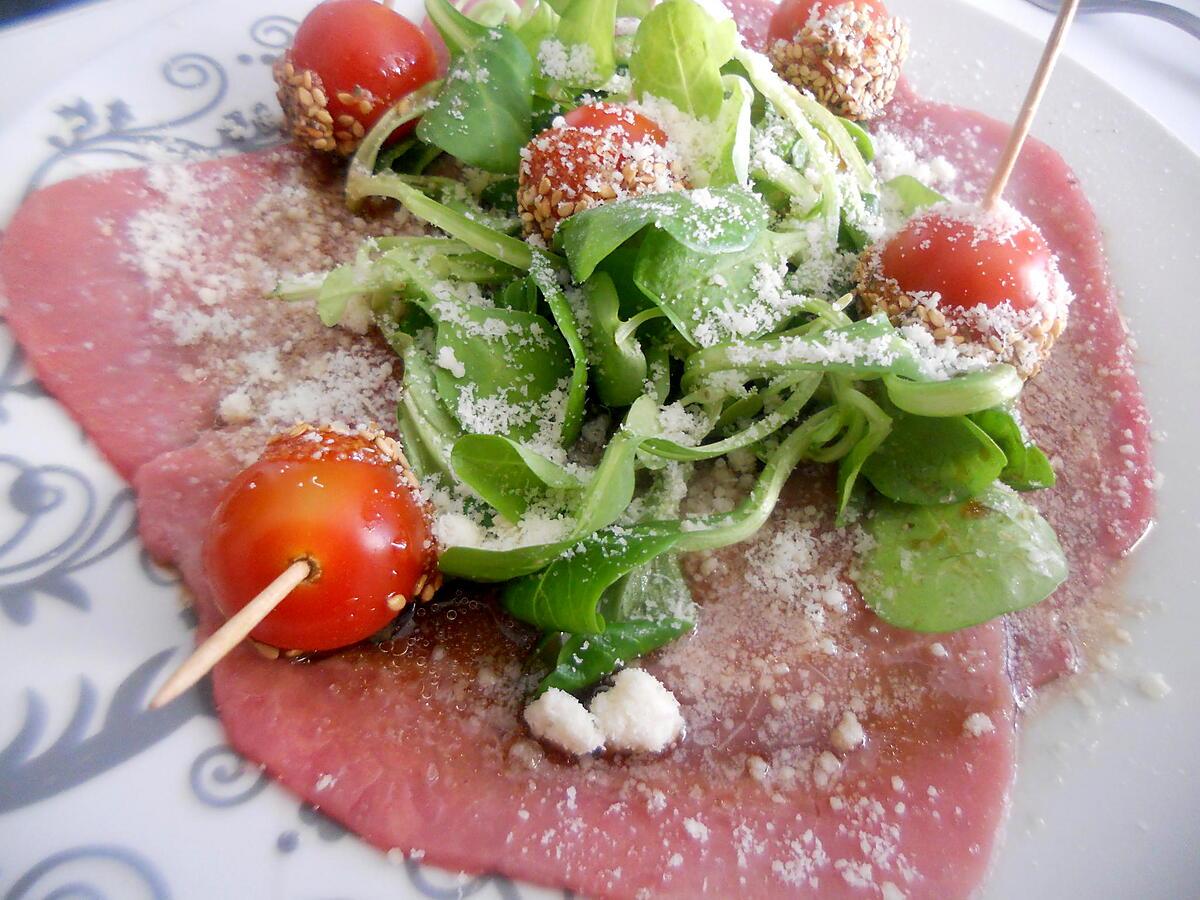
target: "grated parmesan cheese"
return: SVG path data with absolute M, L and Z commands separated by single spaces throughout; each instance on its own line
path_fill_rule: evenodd
M 976 712 L 969 715 L 965 720 L 963 724 L 963 730 L 965 734 L 975 737 L 977 737 L 994 732 L 995 727 L 990 717 L 984 713 L 980 712 Z

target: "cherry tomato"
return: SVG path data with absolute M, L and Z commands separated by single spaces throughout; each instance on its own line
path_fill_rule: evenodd
M 219 608 L 227 616 L 235 613 L 296 560 L 307 560 L 315 571 L 252 631 L 253 638 L 274 647 L 309 651 L 331 649 L 361 641 L 386 625 L 426 582 L 434 562 L 434 545 L 425 508 L 397 462 L 367 436 L 349 436 L 326 430 L 311 430 L 273 440 L 258 461 L 238 475 L 226 490 L 212 518 L 203 548 L 203 561 Z
M 768 30 L 769 44 L 780 40 L 791 43 L 806 26 L 815 9 L 819 7 L 818 14 L 826 9 L 839 6 L 852 6 L 856 9 L 870 13 L 876 19 L 885 19 L 889 14 L 885 5 L 877 0 L 799 0 L 783 0 L 772 16 Z
M 563 124 L 544 130 L 526 146 L 519 172 L 518 202 L 527 233 L 539 231 L 549 241 L 559 222 L 573 213 L 619 197 L 671 190 L 682 186 L 681 170 L 666 151 L 667 135 L 655 122 L 630 108 L 616 104 L 598 103 L 576 108 L 565 116 Z M 648 144 L 653 151 L 644 152 Z
M 293 45 L 277 66 L 276 79 L 280 86 L 280 99 L 294 133 L 316 149 L 351 153 L 363 135 L 390 106 L 436 77 L 438 60 L 424 31 L 400 14 L 375 0 L 326 0 L 311 11 L 297 29 Z M 389 139 L 394 141 L 412 132 L 415 120 L 397 129 Z
M 1055 267 L 1054 256 L 1044 239 L 1033 226 L 1008 228 L 986 227 L 974 222 L 934 212 L 914 218 L 886 244 L 881 253 L 882 274 L 896 282 L 905 293 L 934 292 L 941 294 L 940 307 L 963 309 L 981 305 L 992 308 L 1008 300 L 1017 311 L 1030 309 L 1049 296 L 1053 288 Z
M 591 129 L 601 132 L 610 129 L 615 129 L 621 133 L 621 138 L 631 144 L 649 140 L 661 146 L 667 146 L 667 135 L 656 123 L 631 108 L 615 104 L 601 102 L 578 107 L 563 116 L 567 125 L 574 128 Z

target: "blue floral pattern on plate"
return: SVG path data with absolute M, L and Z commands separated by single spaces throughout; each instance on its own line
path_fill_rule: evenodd
M 273 823 L 266 845 L 290 857 L 303 848 L 338 845 L 348 833 L 313 806 L 286 797 L 263 773 L 222 742 L 212 743 L 215 715 L 208 686 L 200 685 L 163 710 L 148 710 L 146 699 L 188 646 L 193 616 L 182 608 L 173 614 L 180 645 L 158 650 L 114 678 L 111 658 L 102 676 L 85 670 L 70 689 L 43 689 L 37 682 L 18 688 L 16 731 L 0 736 L 0 845 L 20 846 L 25 821 L 45 805 L 71 801 L 79 790 L 148 767 L 147 758 L 188 731 L 187 749 L 173 748 L 171 758 L 185 761 L 177 775 L 199 807 L 226 814 L 270 800 L 277 809 L 255 821 Z M 121 564 L 125 582 L 155 602 L 180 590 L 176 576 L 155 566 L 136 540 L 135 495 L 96 459 L 95 451 L 28 370 L 23 353 L 6 332 L 0 331 L 0 598 L 0 638 L 19 640 L 18 631 L 52 637 L 40 629 L 86 630 L 102 620 L 124 631 L 137 624 L 134 614 L 117 616 L 106 592 L 108 567 Z M 263 147 L 280 140 L 277 110 L 263 74 L 292 37 L 298 19 L 275 13 L 252 18 L 229 65 L 219 52 L 172 53 L 157 65 L 158 77 L 176 93 L 168 115 L 142 114 L 134 96 L 85 95 L 49 105 L 60 132 L 45 138 L 46 153 L 27 168 L 19 196 L 77 171 L 179 158 L 191 159 Z M 64 844 L 19 869 L 0 862 L 0 886 L 6 898 L 141 896 L 160 898 L 195 894 L 196 882 L 172 883 L 171 866 L 138 845 L 97 841 Z M 403 866 L 383 865 L 376 855 L 369 865 L 380 870 L 366 883 L 433 899 L 488 894 L 512 899 L 520 895 L 515 885 L 499 877 L 452 878 L 406 858 Z M 52 417 L 43 446 L 29 447 L 27 437 L 43 415 Z M 52 447 L 68 460 L 87 458 L 79 465 L 54 461 Z M 179 805 L 176 815 L 191 815 L 194 807 Z M 32 664 L 28 674 L 40 676 L 46 667 Z M 188 730 L 204 722 L 204 736 Z

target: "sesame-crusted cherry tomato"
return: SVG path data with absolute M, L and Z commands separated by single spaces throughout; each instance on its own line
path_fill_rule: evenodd
M 576 108 L 565 116 L 563 122 L 541 132 L 524 149 L 519 170 L 518 204 L 527 233 L 539 232 L 549 241 L 559 222 L 576 212 L 622 197 L 673 190 L 683 186 L 680 166 L 668 150 L 668 136 L 655 122 L 629 107 L 610 103 L 597 103 Z
M 905 293 L 937 293 L 941 295 L 940 307 L 964 309 L 981 305 L 992 309 L 1007 300 L 1017 311 L 1031 309 L 1050 296 L 1054 283 L 1054 256 L 1042 235 L 1032 227 L 1001 227 L 933 212 L 915 218 L 887 242 L 880 257 L 883 276 L 894 280 Z
M 400 14 L 375 0 L 325 0 L 307 15 L 296 31 L 293 45 L 276 66 L 275 75 L 281 101 L 293 134 L 315 149 L 351 153 L 363 135 L 390 106 L 436 77 L 437 63 L 432 45 L 419 27 Z M 389 139 L 395 140 L 413 131 L 415 120 L 397 129 Z
M 885 5 L 877 0 L 818 0 L 783 0 L 776 9 L 771 19 L 768 32 L 769 41 L 773 43 L 778 40 L 791 41 L 806 27 L 814 11 L 819 15 L 829 8 L 840 6 L 851 6 L 858 10 L 867 12 L 877 19 L 886 18 L 889 14 Z
M 907 53 L 909 38 L 907 25 L 889 12 L 879 0 L 784 0 L 771 18 L 768 30 L 767 52 L 777 73 L 798 88 L 811 93 L 817 101 L 838 115 L 854 120 L 872 119 L 881 114 L 893 98 Z
M 570 127 L 602 130 L 614 128 L 619 130 L 625 139 L 632 143 L 649 140 L 661 146 L 667 145 L 667 135 L 656 123 L 629 107 L 601 102 L 577 107 L 564 116 L 565 123 Z
M 227 488 L 211 520 L 203 548 L 203 560 L 219 609 L 228 616 L 239 610 L 291 564 L 304 559 L 314 570 L 251 632 L 254 639 L 279 648 L 310 651 L 331 649 L 359 642 L 382 628 L 423 588 L 434 564 L 434 544 L 425 507 L 401 465 L 387 450 L 388 444 L 360 435 L 350 436 L 327 430 L 311 430 L 273 440 L 260 459 L 237 476 Z

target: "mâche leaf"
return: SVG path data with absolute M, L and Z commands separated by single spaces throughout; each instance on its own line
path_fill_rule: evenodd
M 739 187 L 729 187 L 639 196 L 597 206 L 571 216 L 560 225 L 555 236 L 555 243 L 565 253 L 574 281 L 584 283 L 606 257 L 648 225 L 664 231 L 689 250 L 705 253 L 725 253 L 745 250 L 753 244 L 767 227 L 768 209 L 754 194 Z
M 451 462 L 455 475 L 509 520 L 515 522 L 521 518 L 531 501 L 551 490 L 564 491 L 578 490 L 583 486 L 578 478 L 561 466 L 528 447 L 501 435 L 467 434 L 455 441 L 451 455 Z
M 889 399 L 899 409 L 919 416 L 948 417 L 967 415 L 1010 402 L 1020 394 L 1023 383 L 1017 371 L 1010 365 L 998 364 L 984 370 L 956 376 L 942 381 L 921 381 L 906 373 L 898 372 L 886 374 L 883 379 Z
M 614 30 L 618 0 L 569 0 L 551 40 L 556 41 L 565 57 L 578 59 L 581 52 L 591 65 L 582 67 L 591 71 L 572 72 L 560 79 L 556 73 L 545 73 L 551 78 L 575 88 L 599 87 L 606 83 L 615 72 Z
M 466 430 L 479 433 L 504 435 L 522 442 L 544 433 L 560 404 L 555 400 L 571 377 L 570 352 L 564 338 L 543 316 L 530 313 L 465 304 L 451 305 L 448 311 L 430 311 L 440 316 L 435 358 L 438 362 L 437 383 L 442 400 Z
M 864 523 L 875 544 L 856 563 L 852 574 L 866 602 L 884 620 L 897 627 L 926 632 L 945 632 L 965 628 L 1042 601 L 1064 581 L 1068 571 L 1065 557 L 1051 526 L 1010 488 L 997 484 L 977 498 L 959 504 L 920 507 L 881 500 Z
M 1005 454 L 982 428 L 966 417 L 931 418 L 901 413 L 893 418 L 891 431 L 881 445 L 866 460 L 861 472 L 881 494 L 896 502 L 920 505 L 932 505 L 965 501 L 981 493 L 997 479 L 1006 464 Z
M 647 361 L 634 333 L 630 332 L 619 338 L 618 333 L 624 323 L 619 317 L 620 302 L 611 278 L 605 272 L 595 272 L 584 286 L 589 311 L 590 327 L 588 332 L 587 343 L 596 391 L 602 403 L 614 407 L 628 406 L 643 394 L 647 373 Z
M 670 101 L 677 109 L 695 118 L 712 120 L 718 116 L 724 99 L 721 68 L 732 55 L 737 39 L 733 19 L 714 20 L 695 0 L 667 0 L 650 11 L 642 21 L 636 34 L 629 68 L 635 96 L 639 98 L 650 96 Z
M 946 200 L 944 196 L 926 186 L 912 175 L 900 175 L 886 182 L 883 187 L 884 191 L 890 193 L 898 202 L 898 211 L 904 217 L 909 217 L 919 210 Z
M 582 540 L 540 572 L 515 580 L 503 592 L 504 608 L 514 617 L 544 630 L 594 634 L 605 632 L 606 622 L 597 605 L 604 591 L 621 577 L 671 548 L 679 539 L 679 530 L 646 524 L 627 528 L 612 526 Z
M 416 133 L 421 140 L 438 147 L 465 163 L 494 173 L 511 174 L 517 171 L 521 150 L 530 138 L 532 129 L 532 84 L 533 62 L 521 40 L 509 28 L 493 28 L 452 58 L 447 76 L 435 106 L 422 117 Z
M 999 479 L 1019 491 L 1037 490 L 1052 487 L 1056 482 L 1055 472 L 1044 452 L 1027 438 L 1011 412 L 999 408 L 973 413 L 970 417 L 973 422 L 991 437 L 1003 452 L 1006 458 L 1005 466 L 999 475 Z

